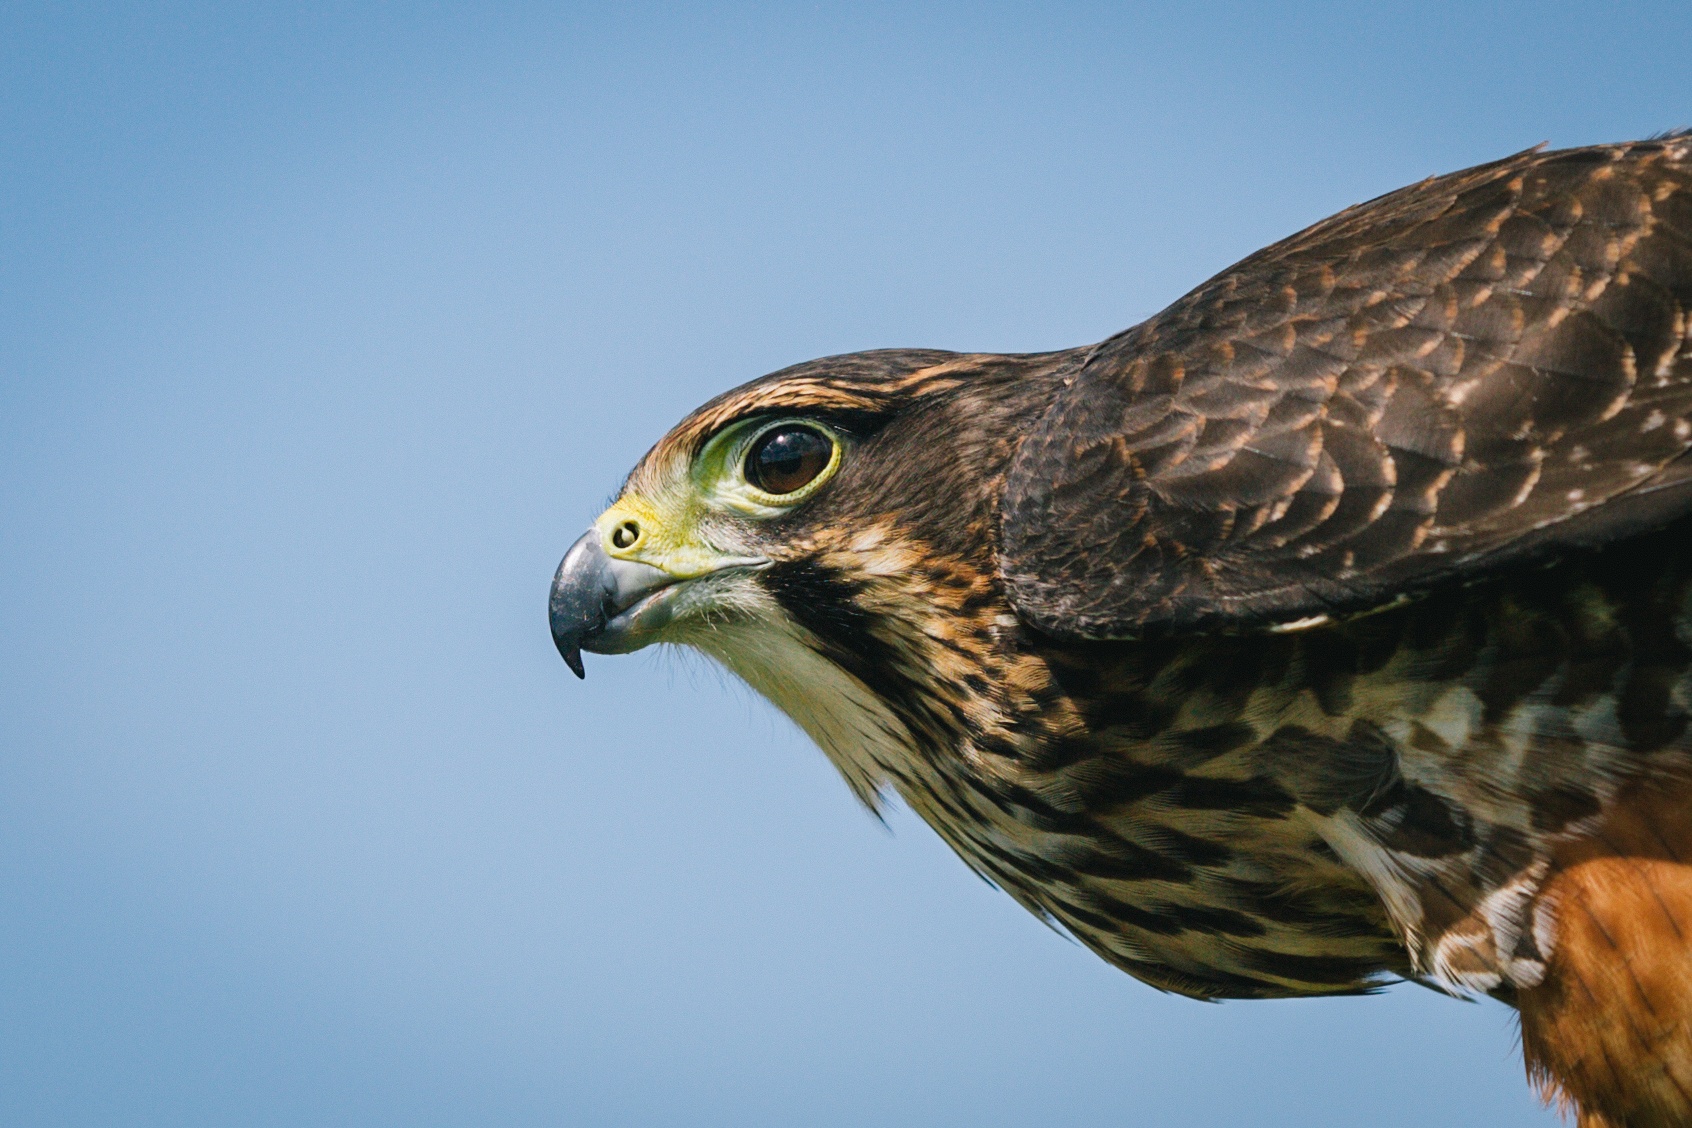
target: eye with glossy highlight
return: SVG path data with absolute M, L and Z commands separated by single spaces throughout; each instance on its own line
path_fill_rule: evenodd
M 775 496 L 791 494 L 807 486 L 829 467 L 835 456 L 833 439 L 815 428 L 799 424 L 777 426 L 759 437 L 747 452 L 744 467 L 745 478 L 753 487 Z

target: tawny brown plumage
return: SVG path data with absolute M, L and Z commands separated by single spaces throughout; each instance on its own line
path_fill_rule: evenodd
M 1680 780 L 1635 782 L 1591 832 L 1561 844 L 1541 898 L 1554 914 L 1556 940 L 1543 981 L 1518 993 L 1524 1052 L 1530 1071 L 1549 1097 L 1586 1111 L 1580 1120 L 1590 1128 L 1612 1125 L 1678 1125 L 1692 1123 L 1692 845 L 1692 785 Z
M 554 587 L 553 631 L 566 660 L 663 641 L 700 647 L 766 694 L 815 737 L 866 803 L 895 790 L 976 870 L 1118 966 L 1161 988 L 1213 999 L 1363 992 L 1396 975 L 1518 1006 L 1529 1070 L 1594 1127 L 1692 1123 L 1692 314 L 1692 137 L 1621 145 L 1519 155 L 1364 203 L 1241 262 L 1145 323 L 1092 347 L 1020 357 L 889 350 L 814 361 L 760 379 L 702 406 L 636 466 L 617 501 L 565 559 Z

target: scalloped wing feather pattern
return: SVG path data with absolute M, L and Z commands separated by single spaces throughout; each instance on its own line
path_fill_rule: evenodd
M 1060 638 L 1127 638 L 1158 629 L 1246 629 L 1323 614 L 1367 610 L 1405 592 L 1540 552 L 1596 543 L 1661 525 L 1692 506 L 1692 138 L 1548 153 L 1534 151 L 1406 188 L 1341 213 L 1240 262 L 1148 321 L 1094 347 L 1023 443 L 1004 486 L 1001 571 L 1016 609 L 1031 625 Z

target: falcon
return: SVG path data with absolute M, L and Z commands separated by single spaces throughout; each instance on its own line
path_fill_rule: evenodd
M 1230 267 L 1150 319 L 1096 345 L 1033 355 L 877 350 L 801 363 L 722 394 L 687 417 L 639 462 L 610 506 L 563 557 L 550 596 L 551 633 L 566 663 L 666 642 L 700 649 L 768 698 L 815 740 L 867 806 L 896 793 L 978 873 L 1114 965 L 1163 990 L 1209 1000 L 1365 993 L 1397 978 L 1515 1006 L 1530 1079 L 1589 1128 L 1692 1124 L 1692 291 L 1692 133 L 1624 144 L 1526 153 L 1410 186 L 1339 213 Z

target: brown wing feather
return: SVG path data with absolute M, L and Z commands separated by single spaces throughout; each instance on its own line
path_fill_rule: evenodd
M 1684 138 L 1524 155 L 1424 182 L 1346 211 L 1244 260 L 1150 320 L 1092 349 L 1022 445 L 1006 478 L 1001 566 L 1013 603 L 1027 622 L 1062 638 L 1131 637 L 1152 628 L 1246 627 L 1381 603 L 1399 593 L 1546 548 L 1599 543 L 1656 526 L 1692 509 L 1692 328 L 1692 139 Z

